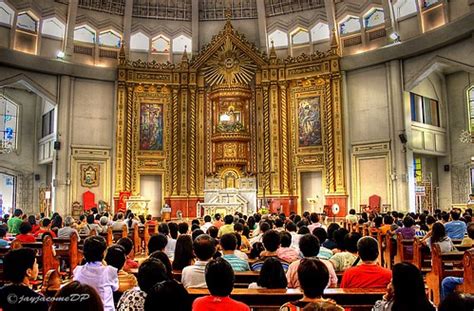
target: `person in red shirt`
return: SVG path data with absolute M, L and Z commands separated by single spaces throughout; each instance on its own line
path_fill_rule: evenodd
M 233 311 L 249 311 L 250 309 L 248 306 L 241 302 L 234 300 L 229 297 L 232 291 L 234 283 L 234 273 L 230 264 L 223 258 L 220 257 L 216 259 L 208 262 L 205 269 L 206 272 L 205 277 L 206 283 L 210 293 L 210 295 L 198 298 L 194 302 L 192 306 L 192 311 L 216 311 L 220 310 Z
M 221 219 L 221 215 L 218 213 L 217 212 L 214 216 L 215 220 L 213 224 L 216 228 L 220 229 L 220 227 L 224 225 L 224 224 Z
M 37 236 L 43 237 L 44 232 L 45 233 L 49 233 L 54 239 L 56 236 L 56 234 L 50 229 L 51 225 L 51 220 L 48 218 L 44 218 L 41 222 L 41 226 L 39 230 L 34 234 L 35 237 L 39 237 Z
M 379 253 L 378 242 L 374 238 L 366 236 L 360 239 L 357 244 L 359 257 L 362 262 L 359 266 L 354 266 L 345 271 L 340 286 L 342 288 L 385 288 L 391 280 L 392 276 L 391 270 L 382 267 L 377 264 L 377 258 Z
M 19 227 L 20 234 L 19 234 L 14 238 L 17 240 L 21 242 L 22 243 L 29 243 L 36 242 L 36 240 L 33 234 L 31 234 L 32 228 L 31 224 L 27 221 L 25 221 L 21 223 Z
M 35 215 L 30 215 L 28 218 L 28 222 L 31 224 L 32 228 L 32 233 L 35 234 L 40 228 L 41 227 L 37 224 Z

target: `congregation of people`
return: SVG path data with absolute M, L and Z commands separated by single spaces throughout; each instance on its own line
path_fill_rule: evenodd
M 375 311 L 406 310 L 473 310 L 473 297 L 456 292 L 456 287 L 464 281 L 461 277 L 448 277 L 443 280 L 441 288 L 442 303 L 436 305 L 428 299 L 423 274 L 414 264 L 404 262 L 395 264 L 391 270 L 381 266 L 379 260 L 380 246 L 377 239 L 345 228 L 336 222 L 331 223 L 317 213 L 289 214 L 218 215 L 207 215 L 201 220 L 159 222 L 150 216 L 137 216 L 129 211 L 112 215 L 94 210 L 75 219 L 71 216 L 63 217 L 55 212 L 50 218 L 43 215 L 26 215 L 18 208 L 11 217 L 5 216 L 0 227 L 0 248 L 8 248 L 13 239 L 23 243 L 31 243 L 48 236 L 68 239 L 73 232 L 83 239 L 83 262 L 74 269 L 72 279 L 63 279 L 62 284 L 48 298 L 45 290 L 33 288 L 39 272 L 36 250 L 26 247 L 10 250 L 4 255 L 2 265 L 4 286 L 0 289 L 0 307 L 4 310 L 93 310 L 250 310 L 249 306 L 232 298 L 236 273 L 258 271 L 258 279 L 248 285 L 248 289 L 300 289 L 304 296 L 300 300 L 287 302 L 280 307 L 281 311 L 306 310 L 345 310 L 335 301 L 324 297 L 324 290 L 330 288 L 386 288 L 386 294 L 371 309 Z M 473 248 L 474 228 L 471 209 L 462 212 L 458 210 L 404 214 L 393 212 L 383 215 L 349 212 L 345 219 L 345 223 L 367 226 L 368 230 L 376 230 L 392 236 L 394 241 L 399 233 L 406 239 L 417 237 L 430 249 L 436 242 L 443 253 L 454 250 L 453 240 L 463 239 L 461 244 Z M 146 254 L 135 254 L 133 240 L 124 236 L 109 246 L 101 234 L 109 229 L 120 230 L 124 225 L 130 228 L 148 225 L 157 226 L 157 233 L 152 233 L 147 244 Z M 192 300 L 188 289 L 207 289 L 210 294 Z M 182 278 L 178 282 L 173 275 L 179 271 Z

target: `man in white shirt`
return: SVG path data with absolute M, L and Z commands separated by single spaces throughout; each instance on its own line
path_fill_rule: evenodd
M 124 221 L 124 217 L 123 213 L 119 212 L 117 215 L 117 220 L 113 223 L 112 228 L 112 230 L 122 230 L 125 223 Z
M 181 282 L 185 288 L 208 288 L 205 279 L 205 268 L 207 263 L 211 260 L 213 256 L 216 251 L 215 240 L 207 234 L 202 234 L 197 237 L 193 243 L 193 249 L 195 254 L 198 259 L 193 265 L 185 267 L 182 271 L 182 275 Z
M 205 223 L 199 228 L 205 233 L 207 233 L 207 231 L 212 225 L 213 227 L 212 220 L 211 216 L 207 215 L 205 215 L 204 217 L 204 221 Z

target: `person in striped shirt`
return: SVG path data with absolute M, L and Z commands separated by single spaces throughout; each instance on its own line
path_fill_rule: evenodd
M 247 261 L 242 259 L 235 255 L 235 251 L 237 246 L 237 238 L 234 233 L 225 233 L 220 239 L 220 243 L 222 250 L 223 257 L 231 266 L 235 273 L 236 272 L 249 271 L 250 269 L 249 265 Z

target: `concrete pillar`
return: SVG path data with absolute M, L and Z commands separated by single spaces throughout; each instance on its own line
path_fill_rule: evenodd
M 71 213 L 70 208 L 71 204 L 70 199 L 70 167 L 72 126 L 71 122 L 72 106 L 74 95 L 74 79 L 69 76 L 59 76 L 58 81 L 57 129 L 57 136 L 56 140 L 60 142 L 60 149 L 55 151 L 55 157 L 53 163 L 53 204 L 52 209 L 58 212 L 62 215 L 67 215 Z
M 74 31 L 75 27 L 78 8 L 78 0 L 69 0 L 66 26 L 65 37 L 63 43 L 63 48 L 65 55 L 65 60 L 71 60 L 73 55 L 74 49 Z
M 193 55 L 197 55 L 199 51 L 200 48 L 199 43 L 199 1 L 192 1 L 192 53 Z
M 386 35 L 387 33 L 386 39 L 388 43 L 392 42 L 392 41 L 389 36 L 394 32 L 398 32 L 398 25 L 395 21 L 394 11 L 393 10 L 393 6 L 389 0 L 383 0 L 382 3 L 384 11 L 385 23 Z
M 438 184 L 439 188 L 438 197 L 438 208 L 445 210 L 450 210 L 453 202 L 452 191 L 452 181 L 451 170 L 445 172 L 444 165 L 450 164 L 452 160 L 451 153 L 448 151 L 446 157 L 437 157 L 438 173 Z M 451 145 L 450 125 L 448 108 L 449 104 L 448 93 L 447 89 L 446 78 L 444 74 L 437 72 L 439 78 L 441 83 L 441 91 L 439 105 L 439 111 L 441 118 L 441 127 L 443 127 L 447 130 L 446 137 L 446 150 L 452 150 Z
M 335 10 L 335 5 L 333 0 L 324 0 L 326 11 L 328 26 L 330 31 L 330 33 L 333 29 L 337 31 L 335 33 L 337 37 L 338 34 L 337 24 Z
M 411 138 L 411 120 L 409 100 L 409 93 L 404 93 L 403 86 L 403 81 L 402 64 L 400 60 L 394 60 L 386 63 L 386 67 L 389 113 L 389 122 L 391 146 L 392 174 L 391 173 L 392 185 L 392 193 L 393 203 L 392 210 L 407 212 L 415 211 L 414 183 L 413 166 L 413 153 L 410 146 Z M 399 138 L 399 134 L 406 134 L 408 142 L 406 145 L 402 144 Z
M 129 54 L 130 48 L 131 34 L 132 22 L 133 0 L 126 0 L 125 3 L 124 15 L 123 20 L 123 43 L 125 43 L 125 55 L 128 56 Z
M 258 27 L 260 49 L 264 51 L 265 51 L 269 52 L 269 46 L 267 46 L 267 36 L 266 21 L 266 17 L 264 0 L 257 0 L 256 3 L 257 7 Z
M 347 201 L 348 205 L 348 209 L 352 202 L 352 156 L 352 143 L 350 125 L 349 109 L 348 105 L 349 101 L 348 97 L 347 76 L 346 71 L 342 71 L 342 84 L 341 88 L 342 94 L 342 109 L 343 113 L 344 139 L 343 138 L 344 144 L 344 166 L 346 189 L 348 196 Z M 351 208 L 357 208 L 352 206 Z

